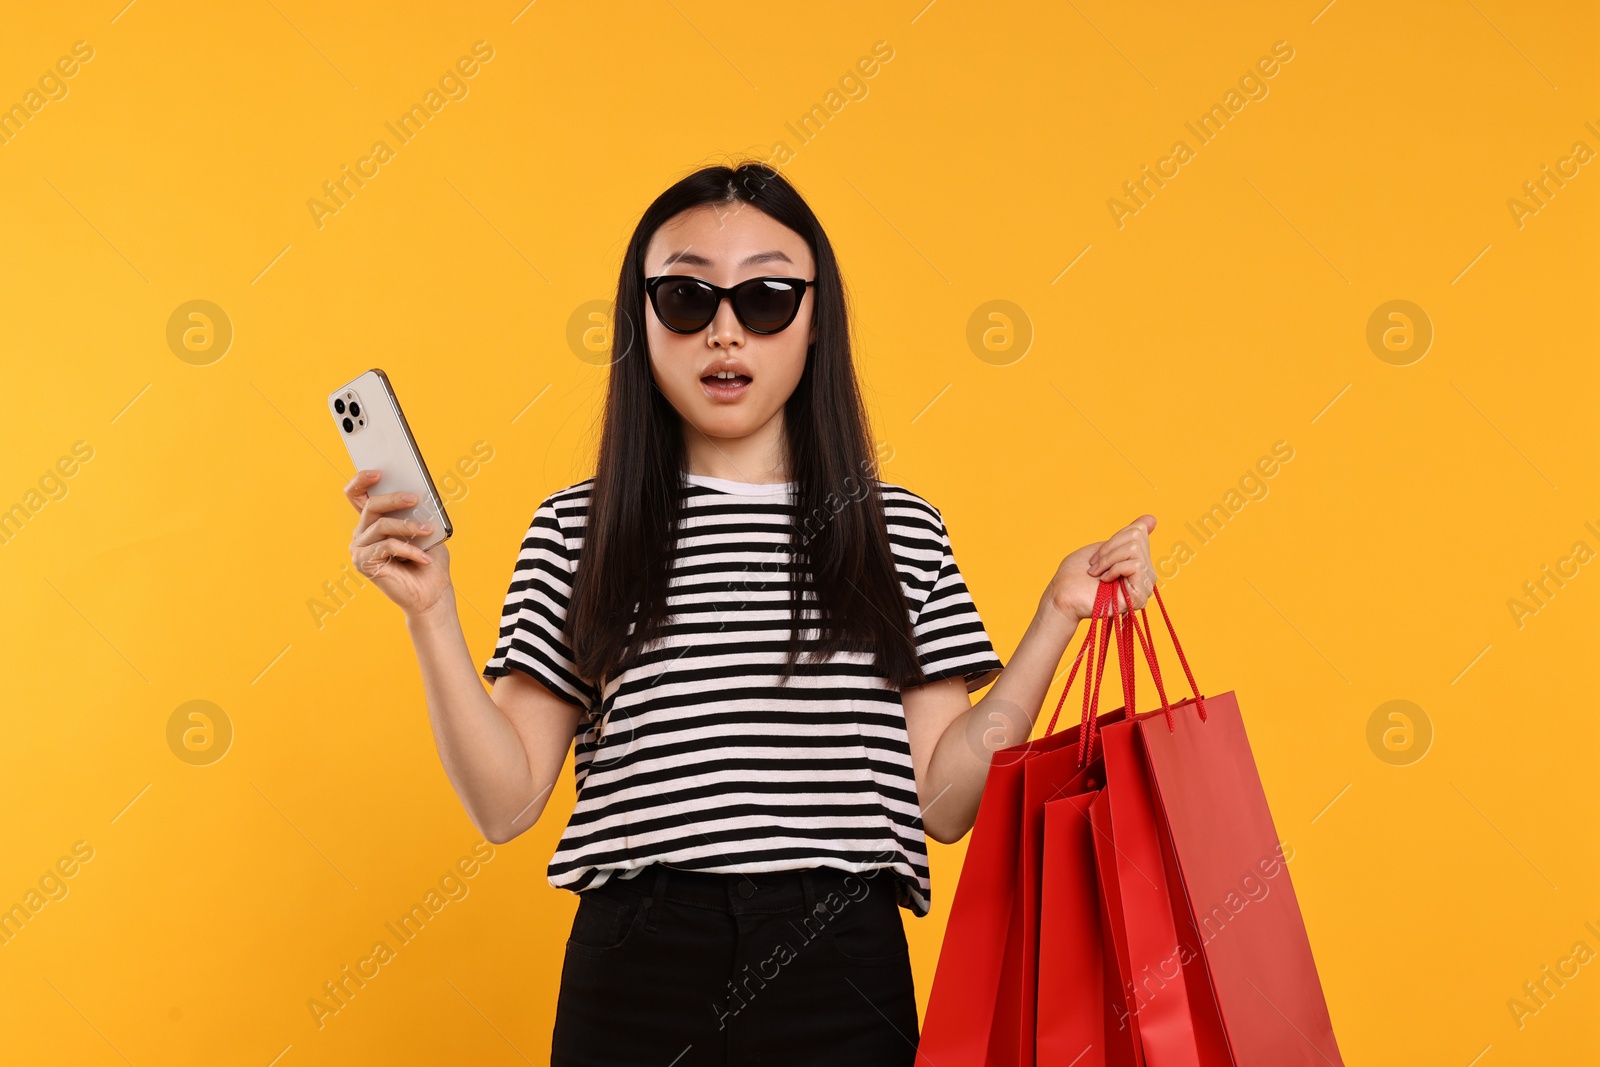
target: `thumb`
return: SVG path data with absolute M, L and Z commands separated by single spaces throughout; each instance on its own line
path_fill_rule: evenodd
M 1145 526 L 1147 534 L 1153 531 L 1157 524 L 1157 520 L 1155 516 L 1150 514 L 1143 514 L 1133 521 Z

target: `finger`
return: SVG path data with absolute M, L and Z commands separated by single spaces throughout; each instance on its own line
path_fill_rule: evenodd
M 366 510 L 372 513 L 383 513 L 396 510 L 417 504 L 417 494 L 406 492 L 392 492 L 369 497 L 367 501 Z
M 403 539 L 425 535 L 432 531 L 432 524 L 418 521 L 387 517 L 377 519 L 358 533 L 352 543 L 358 547 L 371 545 L 389 537 Z
M 1089 574 L 1106 578 L 1105 572 L 1108 567 L 1125 560 L 1135 559 L 1139 557 L 1140 553 L 1139 547 L 1132 543 L 1126 542 L 1119 546 L 1104 548 L 1098 553 L 1098 560 L 1090 565 L 1088 569 Z
M 1155 516 L 1150 514 L 1145 514 L 1138 517 L 1130 526 L 1138 525 L 1142 527 L 1147 535 L 1153 532 L 1157 524 L 1157 520 Z
M 1137 560 L 1131 558 L 1113 562 L 1108 565 L 1102 574 L 1098 576 L 1101 582 L 1111 582 L 1121 578 L 1132 578 L 1139 572 L 1140 566 Z
M 381 478 L 381 472 L 374 470 L 364 470 L 359 472 L 344 486 L 344 494 L 356 510 L 361 511 L 365 505 L 367 498 L 367 490 Z
M 1154 586 L 1153 577 L 1148 569 L 1141 565 L 1135 574 L 1129 577 L 1128 584 L 1132 602 L 1131 608 L 1136 611 L 1142 609 L 1148 601 Z
M 391 560 L 400 559 L 408 560 L 422 564 L 431 564 L 432 561 L 425 552 L 413 545 L 398 539 L 388 538 L 364 549 L 358 556 L 358 567 L 371 577 Z
M 1109 552 L 1120 549 L 1126 546 L 1137 544 L 1147 535 L 1142 525 L 1137 523 L 1118 531 L 1105 541 L 1097 551 L 1091 556 L 1090 563 L 1095 564 L 1106 558 Z
M 1109 569 L 1100 580 L 1113 582 L 1126 579 L 1126 595 L 1132 602 L 1132 608 L 1137 611 L 1146 604 L 1154 589 L 1155 584 L 1153 575 L 1141 560 L 1126 561 Z
M 381 514 L 415 505 L 418 501 L 415 493 L 395 492 L 368 497 L 362 511 L 361 517 L 357 527 L 357 533 L 369 525 Z

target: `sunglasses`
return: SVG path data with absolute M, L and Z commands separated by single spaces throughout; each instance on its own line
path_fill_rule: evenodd
M 775 334 L 787 328 L 797 315 L 807 287 L 816 282 L 790 277 L 761 277 L 749 279 L 730 287 L 721 287 L 691 276 L 664 275 L 645 279 L 646 289 L 657 318 L 671 331 L 682 334 L 695 333 L 711 324 L 724 297 L 730 298 L 736 317 L 748 331 L 758 334 Z

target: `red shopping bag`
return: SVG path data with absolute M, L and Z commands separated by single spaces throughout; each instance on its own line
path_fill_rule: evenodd
M 1092 680 L 1085 671 L 1085 706 L 1076 747 L 1057 748 L 1036 755 L 1024 764 L 1023 830 L 1019 906 L 1013 924 L 1021 941 L 1018 1047 L 1014 1062 L 1029 1067 L 1038 1062 L 1055 1062 L 1064 1046 L 1073 1042 L 1073 1022 L 1053 1015 L 1056 1005 L 1071 1004 L 1069 1016 L 1082 1009 L 1099 1014 L 1104 975 L 1095 968 L 1102 958 L 1087 942 L 1098 933 L 1098 925 L 1062 931 L 1053 922 L 1046 932 L 1046 918 L 1076 917 L 1078 913 L 1059 911 L 1085 890 L 1084 885 L 1056 886 L 1056 893 L 1068 895 L 1068 902 L 1045 900 L 1049 809 L 1053 806 L 1082 799 L 1083 810 L 1106 775 L 1092 748 L 1096 728 L 1119 719 L 1132 706 L 1132 642 L 1124 627 L 1117 628 L 1119 661 L 1123 662 L 1125 706 L 1101 721 L 1098 716 L 1099 694 L 1113 623 L 1114 587 L 1106 582 L 1099 588 L 1085 645 L 1096 670 Z M 1072 950 L 1043 954 L 1041 948 L 1062 935 L 1075 946 Z M 1076 670 L 1076 661 L 1046 732 L 1051 736 Z M 1083 872 L 1069 871 L 1057 856 L 1053 876 L 1071 878 Z M 1038 1049 L 1039 1028 L 1044 1027 L 1047 1048 Z M 1086 991 L 1094 994 L 1093 1004 L 1084 1001 Z M 1086 940 L 1080 951 L 1074 942 L 1079 938 Z M 1094 1067 L 1086 1061 L 1077 1067 Z
M 1162 701 L 1161 710 L 1127 716 L 1101 730 L 1107 783 L 1096 804 L 1104 804 L 1111 848 L 1099 852 L 1103 873 L 1114 867 L 1115 883 L 1103 877 L 1100 889 L 1112 899 L 1107 909 L 1126 934 L 1126 954 L 1117 956 L 1126 1001 L 1145 1059 L 1152 1065 L 1195 1062 L 1211 1067 L 1343 1067 L 1302 917 L 1233 692 L 1202 697 L 1157 590 L 1155 597 L 1194 696 L 1170 705 L 1162 687 L 1147 619 L 1144 631 L 1134 624 Z
M 1129 956 L 1125 921 L 1120 906 L 1120 895 L 1109 811 L 1109 799 L 1102 790 L 1096 793 L 1089 809 L 1100 893 L 1100 910 L 1105 958 L 1106 990 L 1104 1009 L 1107 1020 L 1102 1037 L 1108 1064 L 1124 1064 L 1144 1067 L 1146 1062 L 1143 1046 L 1125 997 L 1122 976 L 1129 972 Z
M 1100 891 L 1096 856 L 1097 840 L 1091 810 L 1102 795 L 1104 763 L 1091 761 L 1086 743 L 1076 752 L 1065 750 L 1086 771 L 1075 794 L 1046 799 L 1037 909 L 1038 913 L 1035 1063 L 1070 1064 L 1074 1067 L 1132 1067 L 1143 1062 L 1121 1004 L 1117 946 L 1108 940 L 1111 918 L 1106 909 L 1111 898 Z M 1104 656 L 1102 651 L 1093 681 L 1086 680 L 1086 691 L 1094 690 L 1084 722 L 1096 718 Z M 1109 588 L 1103 586 L 1091 619 L 1090 643 L 1103 614 L 1109 627 Z M 1132 657 L 1125 628 L 1118 628 L 1119 660 L 1131 667 Z M 1133 706 L 1130 669 L 1123 668 L 1125 708 Z M 1030 784 L 1036 766 L 1063 753 L 1060 749 L 1028 766 Z M 1101 830 L 1101 839 L 1109 841 L 1109 830 Z M 1080 730 L 1080 738 L 1093 738 Z
M 1298 901 L 1247 739 L 1234 693 L 1230 691 L 1176 709 L 1171 726 L 1159 719 L 1139 724 L 1145 759 L 1164 819 L 1172 861 L 1181 874 L 1188 905 L 1185 934 L 1204 962 L 1231 1059 L 1218 1061 L 1239 1067 L 1342 1067 L 1341 1059 Z
M 1145 612 L 1121 618 L 1101 589 L 1095 620 L 1116 626 L 1126 705 L 1102 716 L 1098 711 L 1099 677 L 1091 687 L 1086 671 L 1084 717 L 1077 727 L 1057 735 L 1053 717 L 1045 737 L 994 754 L 929 1001 L 920 1052 L 940 1064 L 1073 1064 L 1077 1067 L 1261 1067 L 1318 1063 L 1342 1067 L 1310 948 L 1232 692 L 1202 698 L 1160 596 L 1155 596 L 1194 695 L 1174 705 L 1166 697 Z M 1163 707 L 1136 716 L 1130 629 L 1144 651 Z M 1093 622 L 1067 681 L 1069 687 L 1097 629 Z
M 1227 1064 L 1225 1049 L 1216 1044 L 1217 1028 L 1203 969 L 1185 965 L 1197 958 L 1180 934 L 1183 897 L 1181 877 L 1168 861 L 1161 830 L 1160 813 L 1137 747 L 1139 722 L 1122 721 L 1103 730 L 1106 784 L 1102 794 L 1106 832 L 1101 857 L 1113 898 L 1110 907 L 1124 947 L 1118 961 L 1121 985 L 1118 1009 L 1136 1034 L 1148 1063 L 1162 1067 L 1196 1067 Z
M 1047 947 L 1038 960 L 1036 1016 L 1036 1063 L 1072 1064 L 1076 1067 L 1108 1067 L 1107 1034 L 1116 1035 L 1116 1016 L 1109 1009 L 1120 982 L 1113 953 L 1107 953 L 1102 912 L 1105 899 L 1099 890 L 1090 808 L 1102 792 L 1097 789 L 1045 803 L 1045 846 L 1042 862 L 1040 944 Z
M 1099 1067 L 1107 1063 L 1159 1064 L 1163 1067 L 1202 1067 L 1190 998 L 1177 958 L 1173 904 L 1175 878 L 1163 863 L 1152 798 L 1141 768 L 1130 764 L 1123 739 L 1129 711 L 1136 708 L 1132 633 L 1145 645 L 1147 637 L 1130 614 L 1125 620 L 1108 599 L 1127 589 L 1125 581 L 1103 588 L 1094 615 L 1108 629 L 1115 625 L 1125 704 L 1115 717 L 1098 717 L 1099 677 L 1092 684 L 1093 696 L 1080 725 L 1079 766 L 1097 766 L 1103 786 L 1095 796 L 1050 801 L 1046 807 L 1056 813 L 1042 843 L 1046 876 L 1040 890 L 1044 914 L 1038 927 L 1037 1062 Z M 1159 981 L 1164 995 L 1134 1010 L 1139 981 Z M 1169 957 L 1171 975 L 1149 974 L 1149 967 Z M 1104 736 L 1104 761 L 1092 765 L 1096 744 Z M 1074 907 L 1078 909 L 1066 917 L 1054 914 L 1058 907 Z M 1070 812 L 1079 816 L 1076 826 L 1061 818 Z
M 996 1067 L 1032 1067 L 1034 1059 L 1035 962 L 1038 948 L 1036 906 L 1025 907 L 1024 892 L 1037 892 L 1045 800 L 1052 796 L 1082 792 L 1082 783 L 1095 769 L 1077 767 L 1081 724 L 1056 734 L 1054 716 L 1044 736 L 993 753 L 951 910 L 921 1031 L 919 1052 L 938 1065 L 992 1065 Z M 1063 694 L 1069 689 L 1094 635 L 1092 626 L 1076 657 Z M 1119 719 L 1121 710 L 1099 718 L 1101 726 Z M 1039 760 L 1046 761 L 1043 774 L 1029 770 Z M 1086 670 L 1084 706 L 1087 714 L 1090 697 Z M 1109 605 L 1109 582 L 1101 597 Z

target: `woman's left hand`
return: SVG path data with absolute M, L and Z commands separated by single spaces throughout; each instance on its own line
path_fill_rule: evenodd
M 1087 545 L 1075 551 L 1064 559 L 1050 585 L 1046 598 L 1058 611 L 1077 621 L 1090 617 L 1100 583 L 1127 577 L 1132 599 L 1130 610 L 1139 610 L 1144 606 L 1154 588 L 1155 580 L 1148 535 L 1156 527 L 1157 519 L 1146 513 L 1104 541 Z M 1115 602 L 1120 610 L 1124 603 L 1119 597 Z

